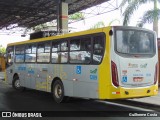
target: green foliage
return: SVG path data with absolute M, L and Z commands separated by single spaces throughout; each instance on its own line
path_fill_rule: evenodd
M 159 19 L 160 17 L 160 9 L 156 10 L 152 9 L 154 10 L 150 10 L 146 11 L 141 19 L 141 20 L 138 24 L 138 26 L 144 27 L 142 26 L 146 23 L 153 23 L 154 21 L 154 16 L 156 12 L 157 15 Z
M 41 24 L 31 28 L 35 31 L 36 31 L 36 32 L 41 30 L 47 27 L 48 26 L 45 22 L 44 24 Z
M 1 45 L 0 46 L 0 54 L 5 54 L 6 53 L 6 49 Z
M 69 15 L 69 19 L 72 20 L 81 20 L 85 18 L 83 13 L 82 12 L 79 12 L 75 13 L 71 15 Z
M 94 29 L 98 28 L 105 27 L 105 25 L 103 21 L 99 21 L 101 22 L 98 22 L 89 29 Z
M 145 23 L 153 23 L 153 29 L 157 34 L 158 36 L 158 19 L 160 19 L 160 10 L 157 5 L 158 2 L 160 2 L 160 0 L 123 0 L 120 5 L 121 11 L 123 7 L 124 9 L 126 5 L 127 5 L 127 6 L 123 13 L 121 14 L 124 16 L 123 21 L 123 25 L 126 26 L 127 26 L 130 21 L 131 17 L 136 10 L 143 4 L 150 3 L 150 2 L 154 3 L 153 10 L 149 10 L 145 12 L 141 19 L 141 21 L 136 25 L 142 28 Z
M 41 30 L 52 26 L 56 26 L 55 22 L 52 21 L 52 22 L 45 23 L 38 25 L 34 27 L 31 28 L 35 31 L 36 31 L 36 32 Z M 84 14 L 81 12 L 77 12 L 71 15 L 69 15 L 69 20 L 75 20 L 73 21 L 84 20 L 85 19 Z M 85 21 L 83 21 L 84 23 L 85 25 Z
M 117 23 L 118 21 L 120 25 L 120 20 L 116 19 L 112 20 L 111 22 L 109 22 L 108 26 L 111 26 L 113 22 L 117 21 Z
M 143 4 L 145 4 L 151 2 L 158 2 L 156 1 L 160 2 L 160 0 L 123 0 L 120 5 L 121 9 L 126 5 L 127 5 L 127 6 L 122 15 L 124 16 L 123 23 L 123 25 L 128 25 L 128 24 L 130 21 L 130 19 L 134 12 Z M 151 14 L 151 13 L 150 9 L 149 11 L 145 11 L 147 12 L 143 15 L 146 16 L 141 18 L 146 22 L 144 23 L 152 21 L 153 23 L 154 19 L 153 21 L 154 17 L 151 15 L 155 15 L 155 11 L 156 13 L 155 9 L 159 10 L 156 8 L 158 7 L 154 7 L 154 14 Z M 146 14 L 148 13 L 149 15 Z M 148 19 L 145 19 L 146 18 Z

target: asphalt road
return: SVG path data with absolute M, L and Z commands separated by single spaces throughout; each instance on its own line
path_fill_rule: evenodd
M 112 114 L 112 112 L 117 112 L 118 114 L 118 111 L 123 112 L 132 111 L 136 112 L 141 111 L 148 111 L 153 110 L 150 108 L 148 109 L 136 106 L 131 106 L 126 103 L 121 104 L 107 101 L 108 102 L 92 100 L 82 99 L 72 99 L 68 102 L 59 104 L 55 103 L 50 93 L 43 92 L 39 91 L 33 90 L 28 89 L 23 92 L 19 92 L 13 89 L 11 86 L 7 85 L 4 84 L 0 82 L 0 111 L 25 111 L 40 111 L 38 112 L 45 111 L 50 111 L 52 112 L 61 111 L 61 113 L 68 111 L 72 112 L 76 111 L 88 112 L 88 113 L 92 111 L 103 111 L 108 112 Z M 131 120 L 137 119 L 137 117 L 130 117 Z M 83 119 L 90 119 L 94 120 L 96 118 L 94 117 L 93 119 L 88 117 Z M 98 120 L 101 119 L 106 119 L 102 117 L 98 117 Z M 118 118 L 122 116 L 119 115 L 119 117 L 115 117 L 114 119 L 120 119 Z M 158 116 L 153 119 L 157 120 Z M 66 118 L 61 118 L 64 119 L 69 119 L 68 117 Z M 152 118 L 146 118 L 149 120 Z M 86 116 L 82 116 L 81 118 L 84 117 Z M 143 120 L 145 119 L 142 116 Z M 76 118 L 79 119 L 79 118 L 80 117 Z M 123 119 L 124 120 L 128 118 Z M 141 120 L 141 118 L 138 119 Z

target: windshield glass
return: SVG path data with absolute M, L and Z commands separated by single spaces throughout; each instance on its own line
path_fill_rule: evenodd
M 116 30 L 116 51 L 120 53 L 127 54 L 154 54 L 155 52 L 154 35 L 153 33 L 145 31 L 139 30 L 132 30 L 129 29 L 125 30 Z

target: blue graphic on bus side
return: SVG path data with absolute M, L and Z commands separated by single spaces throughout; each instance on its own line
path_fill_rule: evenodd
M 93 80 L 97 80 L 97 75 L 90 75 L 90 79 Z
M 26 69 L 27 68 L 23 66 L 19 66 L 18 69 L 20 71 L 25 71 Z
M 28 73 L 30 74 L 34 74 L 34 70 L 29 70 Z
M 81 66 L 76 66 L 76 74 L 81 74 Z
M 127 82 L 127 76 L 123 76 L 122 78 L 122 82 Z

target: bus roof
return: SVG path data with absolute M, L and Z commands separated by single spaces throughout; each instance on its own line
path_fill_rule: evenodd
M 28 40 L 20 42 L 11 43 L 7 45 L 7 47 L 9 46 L 18 45 L 32 43 L 47 41 L 53 40 L 66 38 L 79 36 L 83 35 L 87 35 L 95 33 L 104 32 L 106 32 L 110 30 L 111 29 L 113 28 L 111 27 L 119 28 L 132 29 L 143 30 L 155 33 L 155 32 L 150 30 L 138 27 L 128 26 L 110 26 L 106 27 L 94 29 L 83 31 L 71 33 L 69 33 L 61 35 L 47 37 L 35 39 Z
M 89 34 L 87 35 L 100 32 L 104 32 L 104 29 L 109 29 L 112 27 L 104 27 L 106 28 L 101 28 L 88 30 L 84 31 L 77 32 L 64 34 L 63 35 L 59 35 L 47 37 L 35 39 L 28 40 L 20 42 L 11 43 L 6 46 L 9 46 L 18 45 L 32 43 L 40 42 L 53 40 L 66 38 L 83 35 L 85 35 Z

